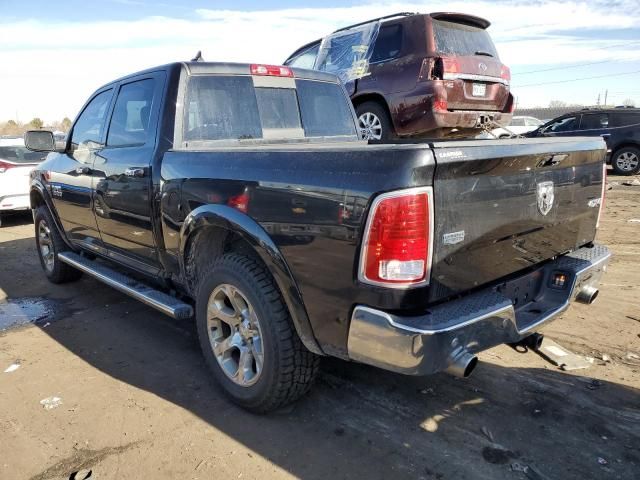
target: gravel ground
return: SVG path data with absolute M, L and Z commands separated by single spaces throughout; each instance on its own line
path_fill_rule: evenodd
M 91 279 L 63 286 L 50 285 L 42 275 L 33 244 L 33 227 L 28 216 L 12 218 L 0 234 L 0 479 L 82 479 L 91 473 L 90 479 L 155 478 L 298 478 L 549 479 L 639 479 L 640 468 L 640 221 L 640 188 L 618 184 L 607 192 L 606 210 L 598 240 L 611 246 L 614 256 L 595 305 L 574 305 L 558 320 L 545 328 L 543 333 L 575 352 L 595 359 L 588 370 L 563 372 L 533 353 L 519 353 L 505 345 L 480 354 L 480 364 L 471 378 L 463 380 L 442 374 L 420 378 L 407 377 L 326 358 L 313 392 L 295 405 L 268 416 L 254 416 L 228 403 L 213 383 L 199 352 L 193 325 L 177 323 Z M 610 181 L 628 180 L 611 176 Z

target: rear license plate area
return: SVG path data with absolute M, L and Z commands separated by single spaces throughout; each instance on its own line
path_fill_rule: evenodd
M 472 96 L 479 97 L 484 97 L 486 94 L 486 84 L 482 83 L 473 83 L 472 86 Z

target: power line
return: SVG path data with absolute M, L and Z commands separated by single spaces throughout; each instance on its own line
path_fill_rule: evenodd
M 598 64 L 613 62 L 624 61 L 622 60 L 601 60 L 603 61 L 590 62 L 581 64 L 566 66 L 554 67 L 543 69 L 521 72 L 512 74 L 513 76 L 522 75 L 556 70 L 576 68 L 583 66 L 586 66 Z M 615 48 L 623 46 L 627 46 L 636 44 L 640 43 L 640 39 L 639 41 L 635 41 L 627 42 L 619 44 L 611 45 L 605 47 L 599 48 L 591 48 L 586 51 L 605 50 Z
M 577 81 L 595 79 L 602 78 L 606 78 L 616 76 L 630 75 L 633 74 L 640 73 L 640 69 L 635 71 L 627 72 L 612 74 L 603 75 L 587 77 L 577 78 L 565 80 L 548 82 L 530 84 L 520 85 L 521 86 L 514 85 L 518 88 L 528 87 L 533 86 L 538 86 L 554 84 L 567 83 Z

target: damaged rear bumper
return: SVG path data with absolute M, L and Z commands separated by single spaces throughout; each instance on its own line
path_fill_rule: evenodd
M 453 368 L 459 359 L 504 343 L 515 343 L 531 334 L 538 328 L 556 318 L 567 309 L 571 301 L 576 300 L 589 303 L 595 299 L 600 278 L 605 271 L 611 254 L 605 246 L 597 245 L 589 248 L 585 247 L 563 256 L 519 277 L 436 306 L 421 316 L 401 316 L 361 305 L 356 306 L 352 315 L 348 340 L 348 353 L 352 360 L 397 372 L 412 375 L 426 375 Z M 563 288 L 552 285 L 555 275 L 566 275 Z

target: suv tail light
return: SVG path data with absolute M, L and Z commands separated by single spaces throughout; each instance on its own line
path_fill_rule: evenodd
M 453 77 L 461 71 L 458 60 L 454 57 L 446 57 L 430 58 L 428 57 L 423 60 L 418 77 L 418 81 L 422 82 L 430 80 L 443 80 L 447 74 L 452 75 Z
M 0 160 L 0 173 L 4 173 L 11 168 L 17 166 L 12 163 L 7 162 L 3 161 Z
M 421 187 L 379 195 L 373 202 L 364 233 L 359 270 L 359 280 L 365 283 L 396 288 L 405 288 L 418 285 L 428 284 L 430 275 L 433 237 L 433 192 L 431 187 Z
M 249 207 L 249 196 L 248 192 L 244 191 L 244 192 L 238 195 L 232 196 L 228 198 L 227 205 L 240 211 L 247 214 Z
M 501 73 L 500 77 L 505 80 L 508 81 L 512 80 L 511 79 L 511 75 L 510 68 L 505 65 L 502 65 L 501 68 Z
M 252 64 L 250 67 L 251 74 L 254 75 L 270 76 L 289 77 L 293 77 L 293 72 L 289 67 L 281 66 L 270 65 Z

